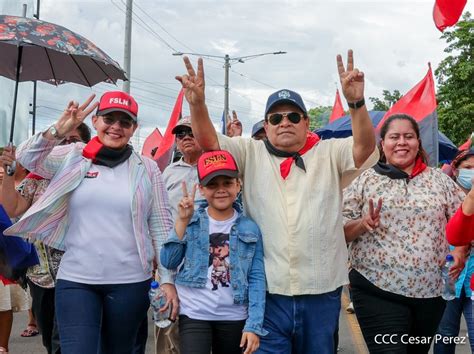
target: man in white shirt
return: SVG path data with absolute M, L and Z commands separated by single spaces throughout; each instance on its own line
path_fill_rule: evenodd
M 259 353 L 310 353 L 333 354 L 334 348 L 333 335 L 337 328 L 342 284 L 348 284 L 347 269 L 347 251 L 344 238 L 341 210 L 342 189 L 364 170 L 376 163 L 378 158 L 373 127 L 365 105 L 364 96 L 364 74 L 354 67 L 352 51 L 349 51 L 346 71 L 339 55 L 337 60 L 342 89 L 349 106 L 352 118 L 353 138 L 320 141 L 318 136 L 309 132 L 309 120 L 306 108 L 300 95 L 290 90 L 280 90 L 269 96 L 266 107 L 264 127 L 267 134 L 267 140 L 260 141 L 239 137 L 230 139 L 221 135 L 217 135 L 209 117 L 204 97 L 204 73 L 202 59 L 199 59 L 197 74 L 186 57 L 187 75 L 176 77 L 182 84 L 193 117 L 192 128 L 197 140 L 204 150 L 227 149 L 235 158 L 243 179 L 243 199 L 246 212 L 259 226 L 263 235 L 265 268 L 267 280 L 267 294 L 264 327 L 270 333 L 261 339 Z
M 182 189 L 181 182 L 185 180 L 188 190 L 192 190 L 194 184 L 199 184 L 196 165 L 198 159 L 202 153 L 202 149 L 194 137 L 191 126 L 191 117 L 187 116 L 180 120 L 172 131 L 176 138 L 176 142 L 177 148 L 182 155 L 179 160 L 169 165 L 163 172 L 163 178 L 169 197 L 173 220 L 175 220 L 177 211 L 177 206 L 182 196 Z M 195 200 L 201 200 L 202 198 L 198 192 Z

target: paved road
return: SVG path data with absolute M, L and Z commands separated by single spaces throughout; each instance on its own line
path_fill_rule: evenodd
M 345 290 L 342 295 L 342 306 L 340 316 L 340 348 L 339 353 L 344 354 L 367 354 L 368 351 L 358 324 L 355 314 L 348 314 L 345 309 L 349 303 L 348 293 Z M 464 345 L 458 345 L 456 348 L 456 354 L 472 354 L 469 344 Z M 466 341 L 468 341 L 466 334 L 466 324 L 463 317 L 459 337 L 466 337 Z M 433 353 L 432 348 L 429 353 Z
M 342 308 L 340 316 L 340 348 L 339 353 L 344 354 L 367 354 L 368 352 L 358 325 L 357 320 L 355 315 L 346 313 L 345 309 L 348 303 L 348 298 L 345 291 L 342 298 Z M 27 321 L 26 313 L 17 313 L 14 317 L 14 324 L 10 344 L 10 354 L 45 354 L 45 351 L 41 344 L 40 336 L 29 338 L 22 338 L 19 334 L 25 328 Z M 149 336 L 147 346 L 147 354 L 153 354 L 153 335 L 151 321 L 149 324 Z M 470 354 L 471 352 L 469 345 L 458 345 L 456 352 L 458 354 Z M 466 336 L 466 326 L 463 320 L 460 336 Z

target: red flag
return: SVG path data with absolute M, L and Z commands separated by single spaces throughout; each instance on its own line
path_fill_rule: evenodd
M 467 0 L 436 0 L 433 11 L 433 18 L 436 26 L 441 32 L 448 27 L 455 25 L 458 21 L 461 15 L 466 4 Z
M 155 155 L 160 144 L 163 139 L 163 137 L 161 133 L 158 128 L 155 128 L 151 134 L 147 137 L 144 143 L 142 150 L 142 155 L 153 159 L 154 155 Z
M 182 106 L 184 94 L 184 90 L 182 88 L 176 100 L 176 102 L 170 117 L 166 131 L 159 147 L 154 157 L 154 159 L 157 163 L 162 172 L 167 167 L 171 160 L 175 138 L 174 134 L 172 134 L 172 131 L 181 116 L 182 110 Z
M 429 161 L 431 166 L 436 166 L 438 159 L 438 130 L 436 109 L 437 105 L 435 91 L 435 86 L 430 64 L 428 71 L 425 77 L 414 87 L 408 92 L 387 111 L 382 119 L 377 126 L 377 130 L 379 130 L 388 117 L 396 113 L 403 113 L 412 116 L 419 123 L 420 131 L 423 147 L 430 157 Z
M 472 145 L 472 141 L 474 140 L 474 134 L 473 132 L 469 139 L 457 149 L 462 150 L 466 150 L 470 149 Z
M 345 115 L 340 96 L 338 89 L 336 91 L 336 95 L 335 100 L 330 118 L 329 119 L 329 123 L 330 123 Z

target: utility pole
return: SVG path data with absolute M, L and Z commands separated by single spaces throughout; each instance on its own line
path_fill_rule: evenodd
M 224 85 L 224 118 L 225 116 L 224 121 L 227 122 L 227 118 L 229 114 L 229 70 L 231 65 L 230 64 L 230 59 L 229 55 L 226 54 L 224 58 L 225 62 L 224 63 L 225 76 Z M 223 130 L 226 134 L 227 133 L 226 128 L 227 128 L 226 124 L 224 124 Z
M 224 56 L 211 55 L 207 54 L 191 53 L 176 52 L 171 55 L 175 56 L 190 55 L 202 57 L 224 59 L 224 115 L 226 120 L 229 113 L 229 71 L 231 66 L 231 62 L 241 63 L 245 63 L 245 61 L 259 57 L 269 55 L 275 55 L 286 54 L 286 51 L 279 51 L 277 52 L 273 52 L 263 53 L 245 56 L 235 57 L 231 57 L 227 54 Z M 226 133 L 226 126 L 224 123 L 223 131 Z
M 132 24 L 132 10 L 133 0 L 127 0 L 126 9 L 125 35 L 124 52 L 124 69 L 127 75 L 128 80 L 123 82 L 123 91 L 129 93 L 130 93 L 131 68 L 131 46 Z
M 29 112 L 32 116 L 32 135 L 36 134 L 35 133 L 36 125 L 36 111 L 37 91 L 37 81 L 33 81 L 33 101 L 31 105 L 32 107 L 31 111 Z M 36 14 L 32 16 L 39 20 L 40 12 L 40 0 L 37 0 L 36 10 Z
M 126 5 L 126 12 L 125 31 L 124 54 L 124 69 L 126 73 L 128 80 L 123 82 L 123 91 L 130 94 L 131 68 L 131 48 L 132 32 L 133 0 L 127 0 Z M 135 134 L 135 139 L 136 147 L 138 148 L 140 141 L 140 128 L 139 126 Z

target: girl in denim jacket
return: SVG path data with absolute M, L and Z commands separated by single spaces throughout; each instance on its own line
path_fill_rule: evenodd
M 240 186 L 237 167 L 232 155 L 226 151 L 205 152 L 198 160 L 199 189 L 207 202 L 194 213 L 194 201 L 196 185 L 189 195 L 183 182 L 183 197 L 178 206 L 178 214 L 174 229 L 162 248 L 160 259 L 163 266 L 169 269 L 179 269 L 176 279 L 176 285 L 180 302 L 179 318 L 180 348 L 182 354 L 210 354 L 223 354 L 242 353 L 242 347 L 245 354 L 255 353 L 259 345 L 259 336 L 264 336 L 267 332 L 262 328 L 265 304 L 265 281 L 262 240 L 259 228 L 252 220 L 242 215 L 240 208 L 235 202 Z

